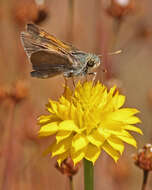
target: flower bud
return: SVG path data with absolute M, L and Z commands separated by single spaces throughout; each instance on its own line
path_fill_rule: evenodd
M 141 149 L 139 149 L 138 153 L 133 156 L 134 160 L 135 160 L 135 164 L 142 169 L 145 170 L 149 171 L 152 170 L 152 146 L 151 144 L 147 144 Z
M 107 12 L 109 15 L 118 19 L 120 19 L 125 16 L 127 15 L 134 10 L 134 0 L 111 0 L 111 2 L 108 8 L 107 7 Z
M 69 177 L 75 175 L 78 171 L 80 167 L 80 163 L 79 163 L 74 166 L 74 164 L 71 158 L 69 156 L 68 158 L 64 160 L 61 164 L 61 165 L 60 167 L 58 163 L 56 163 L 55 167 L 63 174 Z

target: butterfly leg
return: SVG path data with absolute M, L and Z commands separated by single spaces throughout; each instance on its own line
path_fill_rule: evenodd
M 88 80 L 88 75 L 86 73 L 85 78 L 85 82 L 89 81 Z
M 68 82 L 66 77 L 64 77 L 65 84 L 64 87 L 64 94 L 66 94 L 66 90 L 68 85 Z
M 92 82 L 93 80 L 93 84 L 96 78 L 97 72 L 92 72 L 87 74 L 92 75 L 93 75 Z
M 72 82 L 75 89 L 76 84 L 75 86 L 75 81 L 73 76 L 72 78 Z
M 63 96 L 66 97 L 68 96 L 68 78 L 66 77 L 64 77 L 65 85 L 64 84 L 64 89 Z
M 65 89 L 67 87 L 68 83 L 67 79 L 68 78 L 64 77 L 65 85 Z

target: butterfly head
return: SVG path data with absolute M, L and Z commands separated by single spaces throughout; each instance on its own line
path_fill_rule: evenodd
M 89 54 L 87 58 L 87 65 L 88 69 L 92 69 L 97 68 L 100 64 L 100 59 L 97 55 L 93 54 Z

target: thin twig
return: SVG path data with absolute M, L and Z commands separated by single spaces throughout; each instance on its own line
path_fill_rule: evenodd
M 13 175 L 13 161 L 14 161 L 12 157 L 13 153 L 13 143 L 12 143 L 15 136 L 14 135 L 14 125 L 13 127 L 14 122 L 14 118 L 16 103 L 14 101 L 10 100 L 10 110 L 9 110 L 10 112 L 8 116 L 8 119 L 6 127 L 9 131 L 8 139 L 7 140 L 6 145 L 7 149 L 5 155 L 6 153 L 5 158 L 5 164 L 3 178 L 2 185 L 2 189 L 5 190 L 9 189 L 10 185 L 11 183 L 12 185 Z
M 147 183 L 149 171 L 148 170 L 144 170 L 143 173 L 143 180 L 142 189 L 140 190 L 146 190 Z
M 74 19 L 74 0 L 69 0 L 69 17 L 68 30 L 68 34 L 67 32 L 68 36 L 67 37 L 70 42 L 74 41 L 73 40 L 73 33 Z
M 69 178 L 70 190 L 74 190 L 73 177 L 74 176 L 69 176 Z

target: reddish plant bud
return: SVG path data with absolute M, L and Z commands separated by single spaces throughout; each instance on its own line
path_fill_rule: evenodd
M 37 24 L 38 24 L 46 19 L 48 15 L 48 12 L 46 6 L 43 4 L 38 4 L 33 0 L 23 0 L 19 1 L 18 3 L 18 1 L 14 4 L 13 15 L 17 24 L 21 26 L 23 26 L 27 23 L 29 22 L 33 22 Z
M 133 156 L 134 161 L 135 159 L 135 164 L 139 167 L 144 170 L 151 171 L 152 169 L 152 146 L 151 144 L 147 144 L 141 149 L 139 149 L 138 153 L 134 155 Z
M 23 26 L 28 22 L 32 22 L 37 19 L 38 15 L 38 11 L 37 6 L 34 1 L 30 0 L 26 1 L 28 0 L 20 0 L 22 1 L 18 1 L 14 4 L 14 8 L 12 13 L 17 24 L 21 26 Z
M 16 102 L 20 102 L 20 101 L 25 99 L 26 97 L 27 99 L 28 93 L 28 86 L 26 82 L 24 81 L 17 81 L 14 87 L 10 93 L 10 97 L 12 97 Z
M 107 13 L 111 16 L 115 18 L 120 19 L 125 16 L 127 15 L 131 12 L 133 12 L 135 5 L 135 4 L 134 0 L 111 0 L 111 2 L 108 8 L 107 9 Z
M 70 157 L 66 159 L 61 163 L 61 166 L 58 165 L 58 163 L 56 163 L 55 167 L 63 174 L 69 177 L 75 175 L 78 171 L 80 167 L 80 163 L 79 163 L 74 166 L 74 164 L 71 158 Z

